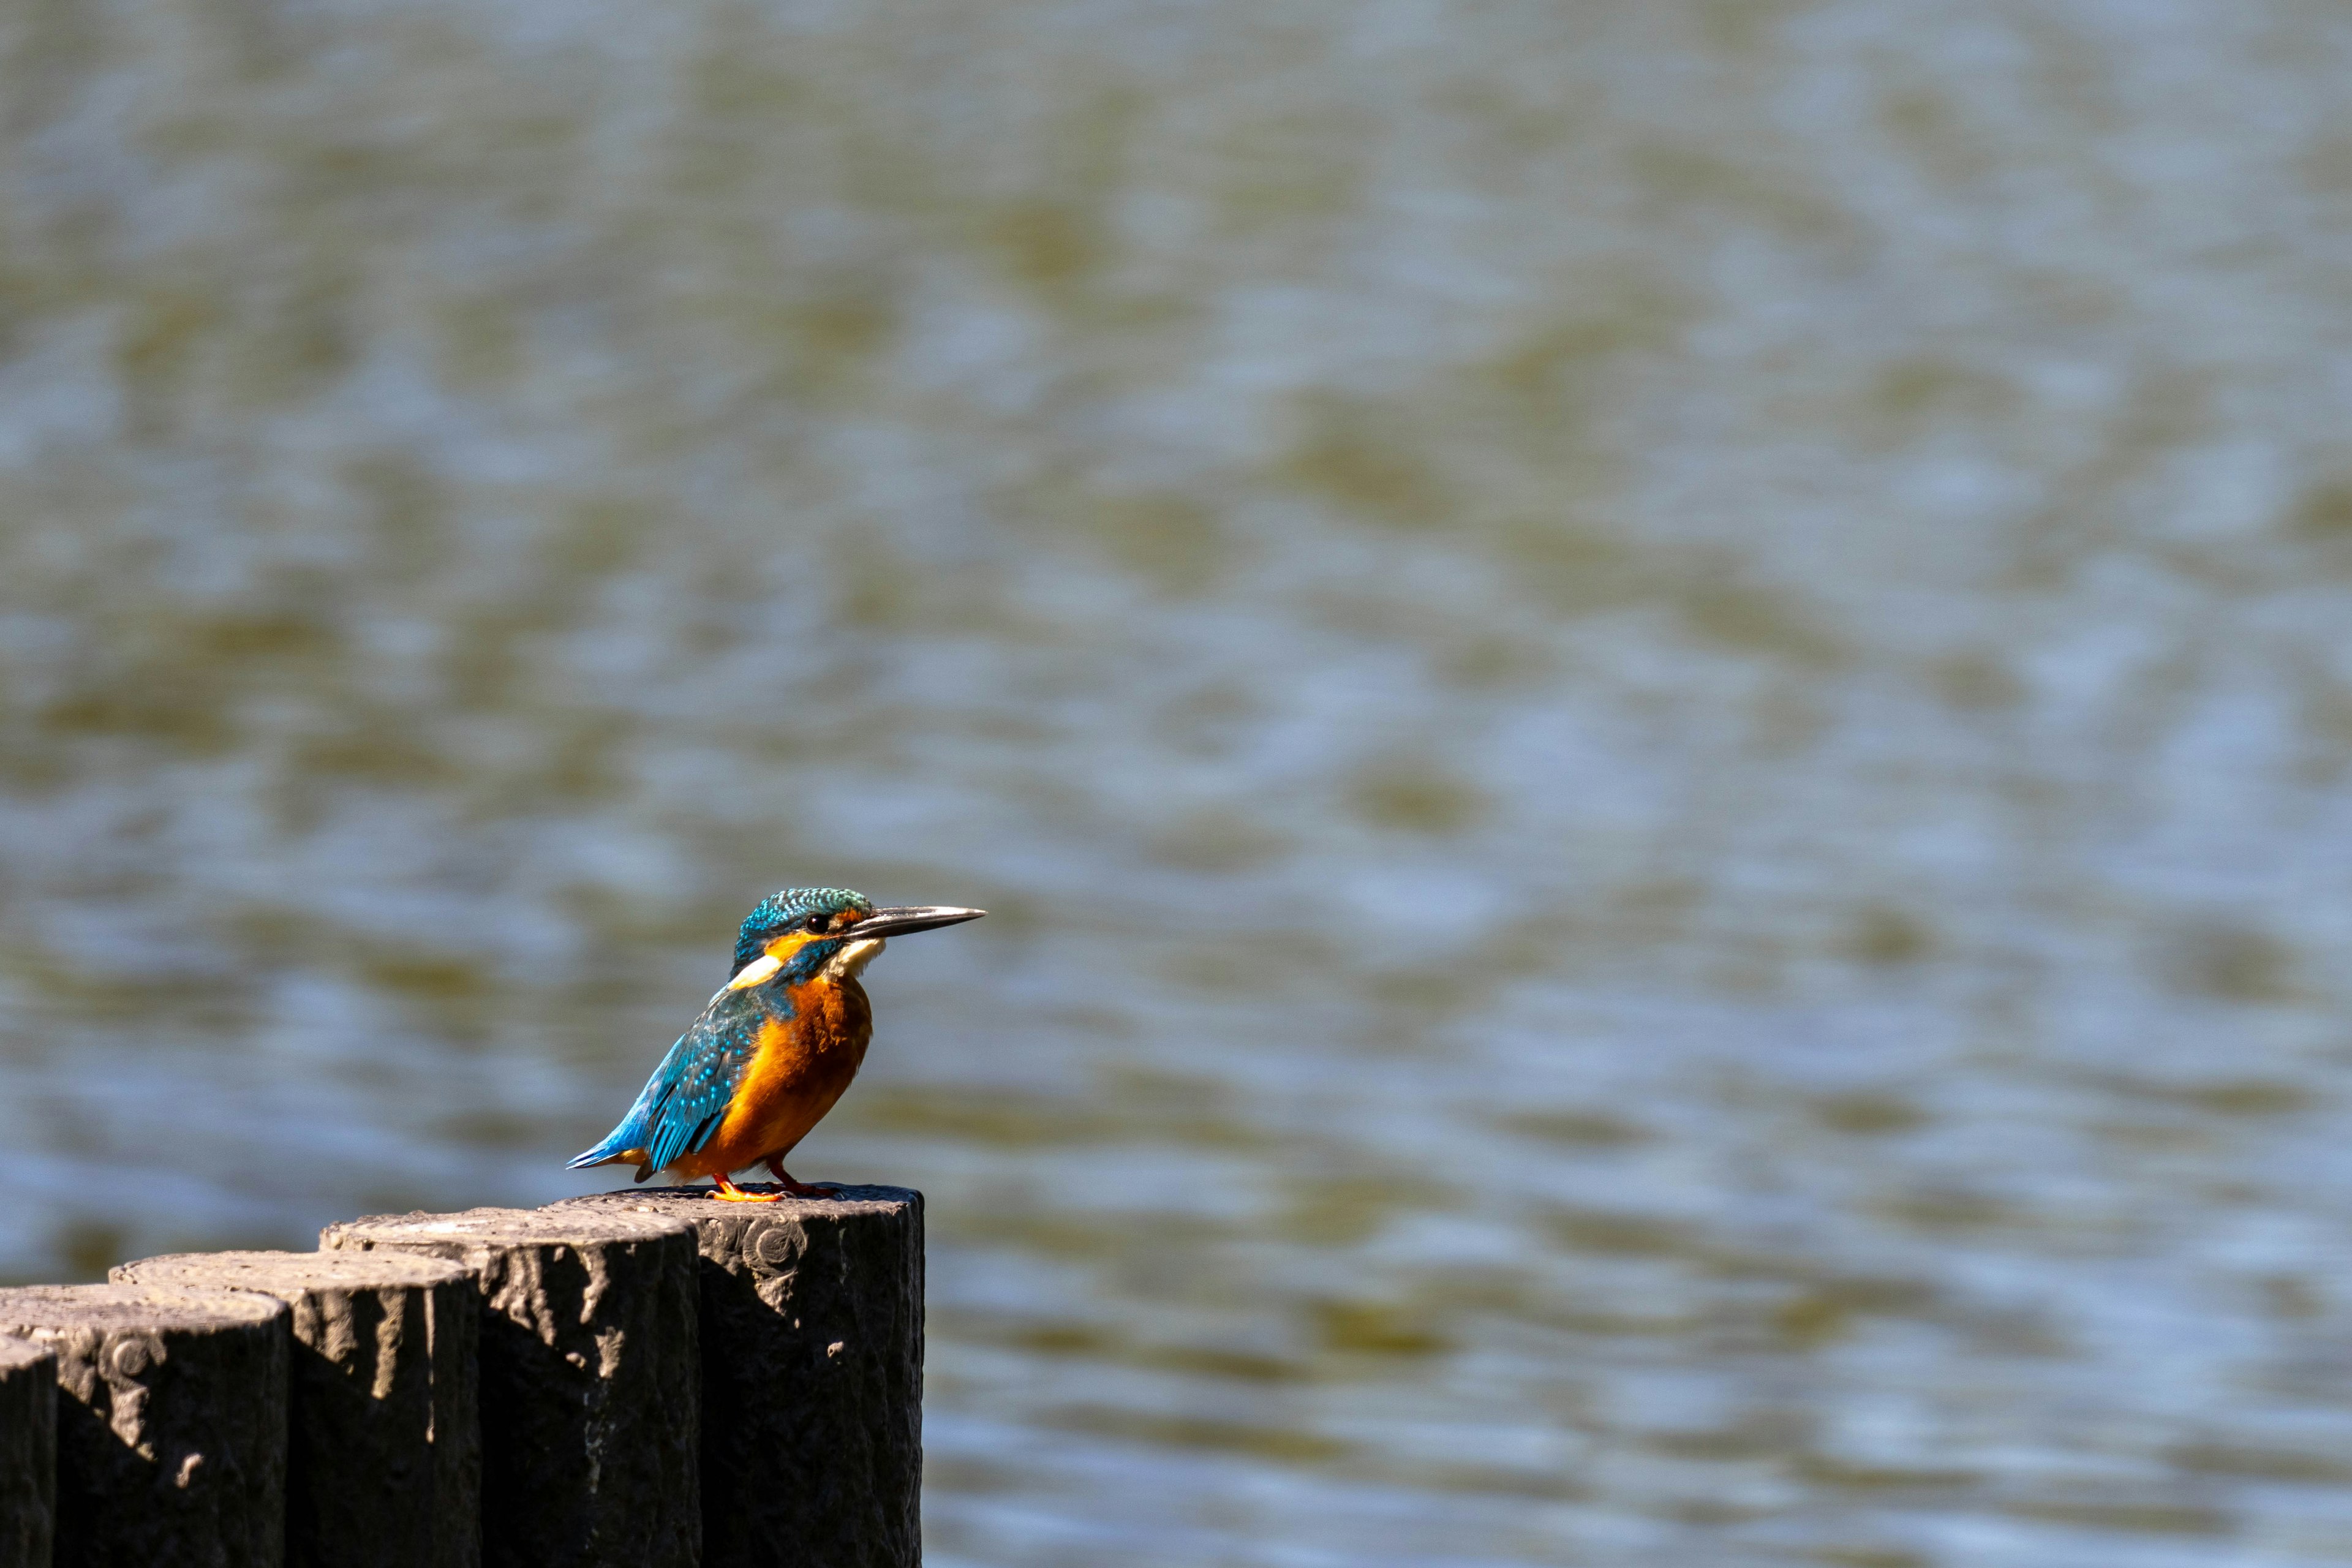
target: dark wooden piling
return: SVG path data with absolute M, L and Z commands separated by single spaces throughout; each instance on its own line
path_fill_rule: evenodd
M 694 1568 L 698 1561 L 698 1368 L 695 1230 L 681 1220 L 633 1212 L 491 1210 L 376 1216 L 330 1226 L 321 1235 L 322 1251 L 393 1251 L 455 1260 L 476 1271 L 478 1290 L 482 1545 L 485 1568 Z
M 835 1198 L 744 1204 L 713 1201 L 702 1189 L 662 1188 L 588 1195 L 553 1205 L 549 1214 L 626 1212 L 684 1217 L 696 1226 L 701 1259 L 703 1531 L 706 1568 L 913 1568 L 919 1563 L 923 1280 L 922 1196 L 896 1187 L 852 1187 Z
M 56 1568 L 280 1568 L 284 1538 L 289 1314 L 282 1302 L 260 1295 L 144 1285 L 89 1285 L 0 1289 L 0 1333 L 35 1340 L 55 1352 L 58 1387 Z
M 56 1472 L 57 1399 L 57 1357 L 48 1346 L 22 1339 L 0 1339 L 0 1564 L 9 1568 L 47 1568 L 52 1562 Z
M 172 1255 L 120 1265 L 110 1275 L 115 1282 L 262 1291 L 288 1303 L 292 1333 L 287 1488 L 288 1568 L 477 1568 L 480 1556 L 476 1366 L 478 1311 L 473 1271 L 462 1263 L 392 1252 L 243 1252 Z

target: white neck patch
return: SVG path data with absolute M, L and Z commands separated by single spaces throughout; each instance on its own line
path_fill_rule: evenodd
M 821 973 L 821 978 L 835 983 L 856 978 L 869 963 L 884 950 L 887 940 L 878 938 L 851 941 L 829 961 Z

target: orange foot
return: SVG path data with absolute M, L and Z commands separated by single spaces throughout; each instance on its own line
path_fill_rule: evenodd
M 831 1198 L 837 1195 L 838 1184 L 802 1184 L 790 1177 L 783 1168 L 779 1156 L 768 1158 L 763 1163 L 776 1177 L 783 1189 L 780 1194 L 803 1198 Z
M 737 1186 L 727 1175 L 721 1174 L 714 1177 L 715 1185 L 709 1195 L 717 1201 L 745 1203 L 765 1203 L 780 1201 L 787 1193 L 750 1193 Z

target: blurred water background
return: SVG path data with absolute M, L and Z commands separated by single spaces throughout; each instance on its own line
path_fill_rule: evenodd
M 759 895 L 800 881 L 992 909 L 984 923 L 898 943 L 867 977 L 882 1021 L 866 1079 L 794 1161 L 796 1175 L 919 1184 L 931 1199 L 929 1544 L 934 1564 L 2019 1564 L 2147 1568 L 2352 1561 L 2352 1061 L 2344 958 L 2352 942 L 2352 11 L 2323 0 L 16 0 L 0 10 L 0 1107 L 9 1135 L 0 1273 L 54 1279 L 179 1246 L 305 1245 L 320 1223 L 365 1211 L 544 1201 L 604 1183 L 559 1167 L 607 1127 L 722 973 L 734 923 Z

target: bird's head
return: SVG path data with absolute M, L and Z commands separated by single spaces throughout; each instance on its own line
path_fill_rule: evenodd
M 877 907 L 861 893 L 843 889 L 799 888 L 783 889 L 762 900 L 741 923 L 729 985 L 737 990 L 781 977 L 789 984 L 822 977 L 835 979 L 853 977 L 882 949 L 886 938 L 978 919 L 985 910 L 945 906 Z

